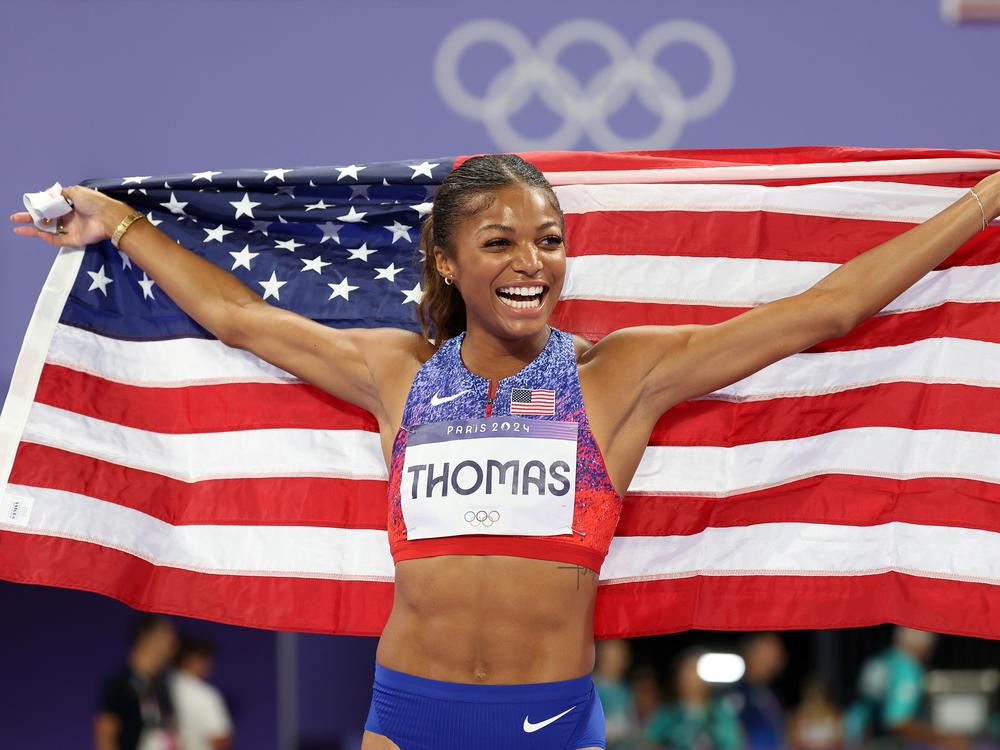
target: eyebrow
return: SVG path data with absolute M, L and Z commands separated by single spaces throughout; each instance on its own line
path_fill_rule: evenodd
M 482 232 L 488 230 L 498 230 L 503 232 L 512 233 L 516 230 L 508 225 L 498 224 L 490 224 L 479 228 L 476 232 Z M 548 221 L 538 226 L 536 232 L 546 228 L 554 226 L 558 227 L 560 225 L 555 221 Z

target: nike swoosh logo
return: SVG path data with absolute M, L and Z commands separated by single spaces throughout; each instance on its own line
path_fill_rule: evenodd
M 529 722 L 527 714 L 524 719 L 523 730 L 527 733 L 531 733 L 539 730 L 554 722 L 571 711 L 576 706 L 573 706 L 563 712 L 546 720 L 536 723 Z
M 438 396 L 437 392 L 433 395 L 430 402 L 432 406 L 436 406 L 453 400 L 464 394 L 468 390 L 464 390 L 460 392 L 449 396 L 443 397 Z

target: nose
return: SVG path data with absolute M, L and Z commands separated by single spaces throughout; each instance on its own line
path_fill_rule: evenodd
M 531 275 L 537 274 L 543 268 L 539 249 L 534 242 L 530 242 L 518 245 L 516 252 L 514 254 L 511 266 L 515 271 L 519 271 Z

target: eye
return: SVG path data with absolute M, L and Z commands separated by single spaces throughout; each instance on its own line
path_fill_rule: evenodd
M 495 238 L 486 242 L 484 246 L 487 247 L 500 247 L 509 244 L 509 241 L 505 238 Z
M 552 235 L 545 237 L 542 241 L 543 243 L 553 247 L 561 245 L 563 241 L 562 237 L 558 235 Z

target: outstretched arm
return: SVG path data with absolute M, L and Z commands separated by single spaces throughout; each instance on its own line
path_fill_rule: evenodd
M 781 359 L 830 338 L 843 335 L 887 305 L 982 229 L 983 214 L 971 191 L 934 217 L 844 263 L 805 292 L 766 303 L 715 325 L 640 326 L 612 332 L 587 352 L 586 360 L 618 387 L 630 387 L 640 395 L 634 404 L 654 419 L 678 402 L 712 392 L 744 378 Z M 1000 172 L 983 180 L 976 186 L 988 222 L 1000 215 Z
M 408 331 L 392 329 L 333 329 L 294 312 L 271 305 L 234 275 L 193 253 L 147 221 L 136 221 L 128 229 L 119 242 L 120 249 L 136 262 L 183 311 L 228 345 L 246 350 L 294 375 L 368 411 L 381 420 L 384 410 L 374 370 L 386 370 L 385 361 L 388 356 L 414 349 L 423 338 Z M 71 186 L 62 191 L 74 200 L 75 210 L 64 218 L 67 234 L 47 234 L 30 225 L 30 214 L 22 211 L 11 216 L 18 234 L 37 237 L 55 245 L 86 245 L 111 236 L 118 223 L 133 210 L 130 206 L 84 186 Z

